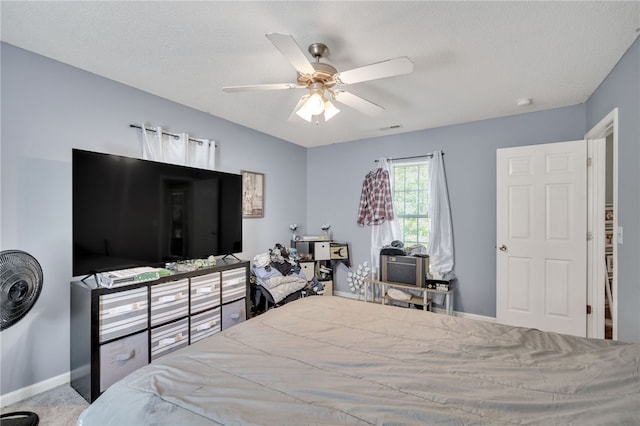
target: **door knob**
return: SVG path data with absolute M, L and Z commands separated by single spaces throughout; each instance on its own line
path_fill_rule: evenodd
M 507 249 L 506 245 L 503 244 L 499 246 L 499 250 L 505 252 L 507 251 Z

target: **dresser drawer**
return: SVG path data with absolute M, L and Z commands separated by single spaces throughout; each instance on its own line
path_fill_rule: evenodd
M 155 328 L 151 330 L 151 361 L 155 360 L 162 356 L 172 352 L 183 347 L 186 347 L 189 343 L 189 334 L 188 318 L 183 318 L 185 319 L 176 322 Z
M 246 299 L 242 299 L 222 306 L 222 328 L 223 330 L 240 323 L 246 320 Z
M 221 331 L 221 311 L 220 306 L 216 308 L 191 317 L 190 332 L 190 343 L 192 344 L 204 338 L 212 335 L 220 331 Z
M 141 288 L 103 295 L 99 297 L 99 342 L 103 342 L 146 329 L 148 325 L 148 317 L 147 313 L 148 303 L 148 291 L 146 286 Z
M 330 241 L 324 241 L 322 242 L 314 242 L 314 260 L 318 261 L 319 260 L 330 260 Z
M 147 331 L 111 342 L 100 346 L 100 392 L 104 391 L 111 385 L 135 370 L 148 364 L 148 333 Z
M 222 303 L 233 301 L 242 298 L 246 297 L 246 285 L 247 287 L 246 277 L 247 269 L 243 267 L 235 269 L 223 271 L 221 276 L 222 280 Z
M 151 326 L 160 324 L 188 315 L 189 303 L 189 279 L 184 279 L 167 283 L 151 286 L 150 290 L 151 294 Z
M 191 284 L 190 290 L 191 294 L 190 309 L 191 314 L 203 311 L 214 307 L 220 305 L 220 274 L 216 272 L 216 273 L 191 278 L 190 284 Z

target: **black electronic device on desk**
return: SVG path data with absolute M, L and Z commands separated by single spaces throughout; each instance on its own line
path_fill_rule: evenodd
M 426 288 L 432 290 L 442 291 L 445 292 L 450 290 L 451 288 L 451 280 L 426 279 Z
M 427 275 L 429 271 L 429 256 L 417 256 L 395 255 L 381 254 L 380 264 L 381 280 L 386 282 L 412 285 L 424 288 L 427 283 Z

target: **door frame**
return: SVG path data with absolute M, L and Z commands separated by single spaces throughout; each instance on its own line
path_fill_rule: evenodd
M 588 157 L 592 163 L 588 170 L 588 231 L 591 236 L 587 246 L 587 303 L 592 306 L 592 314 L 588 316 L 587 325 L 587 337 L 604 338 L 604 328 L 605 324 L 604 307 L 605 296 L 599 277 L 605 276 L 606 272 L 602 255 L 605 251 L 605 241 L 597 230 L 604 229 L 604 212 L 602 208 L 605 199 L 606 161 L 606 151 L 601 140 L 613 135 L 613 203 L 614 207 L 613 228 L 613 269 L 612 292 L 613 306 L 610 307 L 613 325 L 613 340 L 618 340 L 618 292 L 617 278 L 618 210 L 618 108 L 614 108 L 597 124 L 584 135 L 588 145 Z

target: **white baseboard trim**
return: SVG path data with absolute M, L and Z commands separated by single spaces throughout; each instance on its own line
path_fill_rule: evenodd
M 491 317 L 469 313 L 454 311 L 453 315 L 457 317 L 465 318 L 495 323 L 497 318 Z M 333 295 L 346 298 L 361 300 L 363 300 L 363 296 L 358 297 L 356 294 L 348 292 L 340 291 L 334 291 Z M 447 313 L 445 308 L 432 307 L 432 312 L 437 313 Z
M 0 396 L 0 407 L 4 408 L 9 405 L 19 402 L 33 396 L 70 382 L 70 372 L 66 372 L 58 376 L 50 378 L 26 387 L 16 390 Z
M 355 294 L 350 292 L 338 291 L 334 291 L 333 294 L 335 296 L 344 297 L 342 298 L 358 299 L 363 300 L 364 298 L 363 294 L 362 296 L 361 294 L 360 298 Z
M 455 311 L 453 313 L 454 316 L 464 318 L 482 321 L 495 323 L 497 318 L 491 317 L 475 314 Z M 432 311 L 436 313 L 446 313 L 446 309 L 444 308 L 432 307 Z

